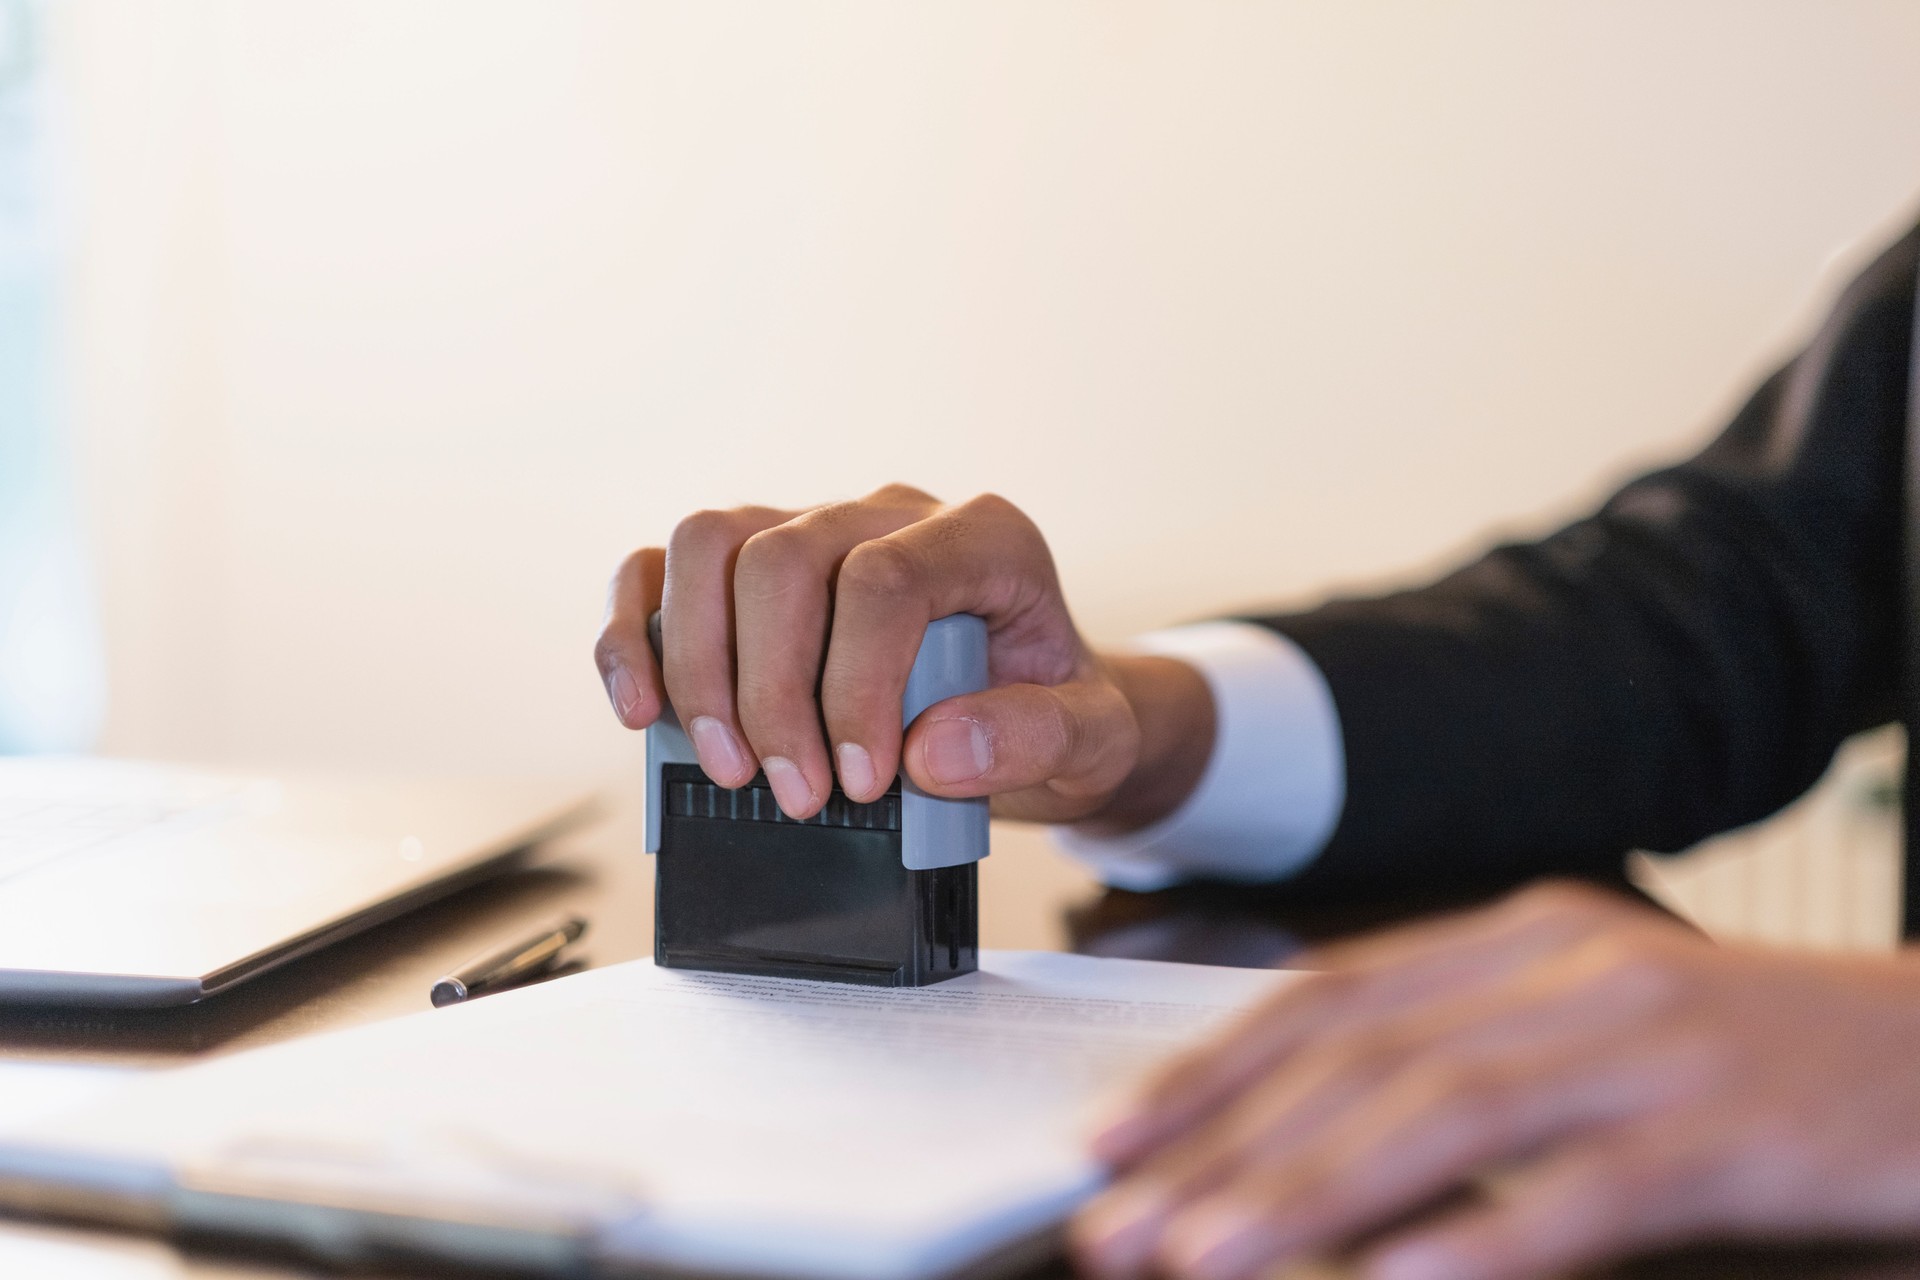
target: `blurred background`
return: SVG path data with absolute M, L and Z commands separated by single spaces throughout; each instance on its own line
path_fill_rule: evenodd
M 1081 622 L 1100 640 L 1229 608 L 1417 577 L 1506 533 L 1536 531 L 1591 504 L 1627 474 L 1695 448 L 1804 334 L 1851 269 L 1920 210 L 1920 8 L 1901 0 L 1513 2 L 846 3 L 175 0 L 10 1 L 0 154 L 6 334 L 33 334 L 0 369 L 0 496 L 32 514 L 37 566 L 0 571 L 13 600 L 66 583 L 25 640 L 64 657 L 11 696 L 15 741 L 273 766 L 620 774 L 638 757 L 608 713 L 588 656 L 608 571 L 704 505 L 821 502 L 901 478 L 948 497 L 999 490 L 1048 530 Z M 1867 869 L 1838 887 L 1854 930 L 1886 892 L 1885 804 L 1864 800 L 1899 744 L 1876 739 L 1835 803 Z M 1711 857 L 1661 882 L 1682 895 L 1729 874 Z

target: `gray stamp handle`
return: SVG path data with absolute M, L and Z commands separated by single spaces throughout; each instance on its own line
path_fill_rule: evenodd
M 989 815 L 987 798 L 943 799 L 922 791 L 902 774 L 901 852 L 903 865 L 910 870 L 926 870 L 978 861 L 989 853 Z M 960 613 L 929 622 L 902 697 L 902 725 L 907 727 L 926 708 L 953 696 L 982 690 L 988 687 L 987 630 L 984 619 Z M 666 763 L 698 764 L 698 757 L 670 706 L 646 733 L 646 852 L 657 852 L 660 846 L 662 801 L 661 770 Z M 662 651 L 658 612 L 650 620 L 649 631 L 656 656 Z

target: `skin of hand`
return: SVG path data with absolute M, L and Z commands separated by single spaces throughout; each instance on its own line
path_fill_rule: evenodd
M 1072 1248 L 1085 1272 L 1104 1279 L 1148 1275 L 1213 1280 L 1266 1275 L 1287 1263 L 1344 1257 L 1374 1280 L 1489 1280 L 1550 1275 L 1660 1246 L 1711 1238 L 1920 1237 L 1920 967 L 1909 957 L 1825 957 L 1721 946 L 1627 900 L 1589 888 L 1547 884 L 1491 908 L 1346 944 L 1306 961 L 1321 972 L 1281 992 L 1215 1039 L 1164 1066 L 1093 1140 L 1118 1175 L 1073 1223 Z
M 1070 618 L 1047 544 L 1034 524 L 1007 500 L 990 495 L 949 506 L 914 488 L 893 484 L 861 499 L 798 510 L 753 507 L 697 512 L 679 523 L 664 548 L 642 548 L 625 559 L 612 582 L 595 659 L 616 714 L 627 728 L 642 729 L 671 704 L 693 743 L 704 771 L 720 786 L 741 787 L 762 769 L 784 812 L 801 819 L 820 811 L 835 781 L 856 802 L 878 798 L 901 769 L 929 794 L 947 797 L 991 796 L 1000 815 L 1119 831 L 1150 822 L 1179 805 L 1203 773 L 1214 737 L 1214 707 L 1204 679 L 1190 665 L 1162 657 L 1095 654 Z M 903 732 L 900 700 L 927 623 L 958 612 L 979 615 L 987 621 L 991 688 L 930 706 Z M 662 615 L 664 664 L 656 661 L 647 637 L 648 618 L 658 608 Z

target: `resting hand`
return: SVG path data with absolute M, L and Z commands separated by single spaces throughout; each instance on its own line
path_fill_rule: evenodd
M 1076 1254 L 1098 1276 L 1253 1277 L 1284 1261 L 1338 1255 L 1358 1241 L 1362 1274 L 1394 1280 L 1490 1280 L 1547 1275 L 1649 1247 L 1708 1237 L 1920 1236 L 1920 974 L 1910 959 L 1822 958 L 1717 946 L 1666 919 L 1598 891 L 1548 885 L 1493 909 L 1332 949 L 1308 965 L 1326 971 L 1283 992 L 1212 1043 L 1166 1066 L 1095 1145 L 1122 1175 L 1074 1224 Z M 1492 1172 L 1481 1196 L 1434 1204 Z
M 1197 780 L 1212 744 L 1213 704 L 1198 672 L 1169 658 L 1096 656 L 1071 622 L 1047 545 L 1031 521 L 1004 499 L 988 496 L 950 507 L 911 487 L 891 486 L 862 499 L 795 511 L 758 507 L 696 513 L 680 523 L 665 548 L 645 548 L 630 555 L 615 576 L 595 657 L 617 716 L 630 728 L 644 728 L 671 702 L 707 774 L 722 786 L 741 786 L 762 768 L 784 812 L 801 819 L 821 809 L 836 777 L 856 802 L 880 796 L 900 769 L 930 794 L 951 797 L 991 795 L 1004 815 L 1050 821 L 1096 820 L 1119 828 L 1144 823 L 1173 808 Z M 991 689 L 931 706 L 902 734 L 901 697 L 927 622 L 954 613 L 978 614 L 988 623 Z M 654 609 L 662 611 L 664 669 L 654 660 L 645 629 Z

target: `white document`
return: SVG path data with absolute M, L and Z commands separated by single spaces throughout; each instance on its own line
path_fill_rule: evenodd
M 0 1275 L 35 1280 L 191 1280 L 208 1275 L 203 1269 L 190 1267 L 177 1250 L 163 1243 L 120 1234 L 110 1235 L 73 1229 L 9 1222 L 0 1224 Z M 221 1271 L 220 1275 L 236 1280 L 267 1273 Z
M 703 1271 L 814 1277 L 936 1276 L 1059 1221 L 1101 1178 L 1082 1148 L 1095 1108 L 1152 1063 L 1295 975 L 1043 953 L 985 952 L 979 973 L 923 989 L 891 990 L 665 970 L 644 962 L 612 967 L 438 1011 L 235 1056 L 137 1083 L 100 1104 L 0 1140 L 0 1170 L 19 1175 L 43 1158 L 96 1185 L 143 1188 L 193 1225 L 217 1225 L 244 1204 L 253 1228 L 272 1234 L 270 1205 L 314 1205 L 443 1225 L 408 1239 L 472 1256 L 510 1247 L 501 1231 L 561 1242 L 584 1253 Z
M 31 1061 L 0 1061 L 0 1133 L 22 1130 L 96 1102 L 124 1088 L 144 1072 L 133 1068 Z M 11 1273 L 0 1267 L 0 1277 Z

